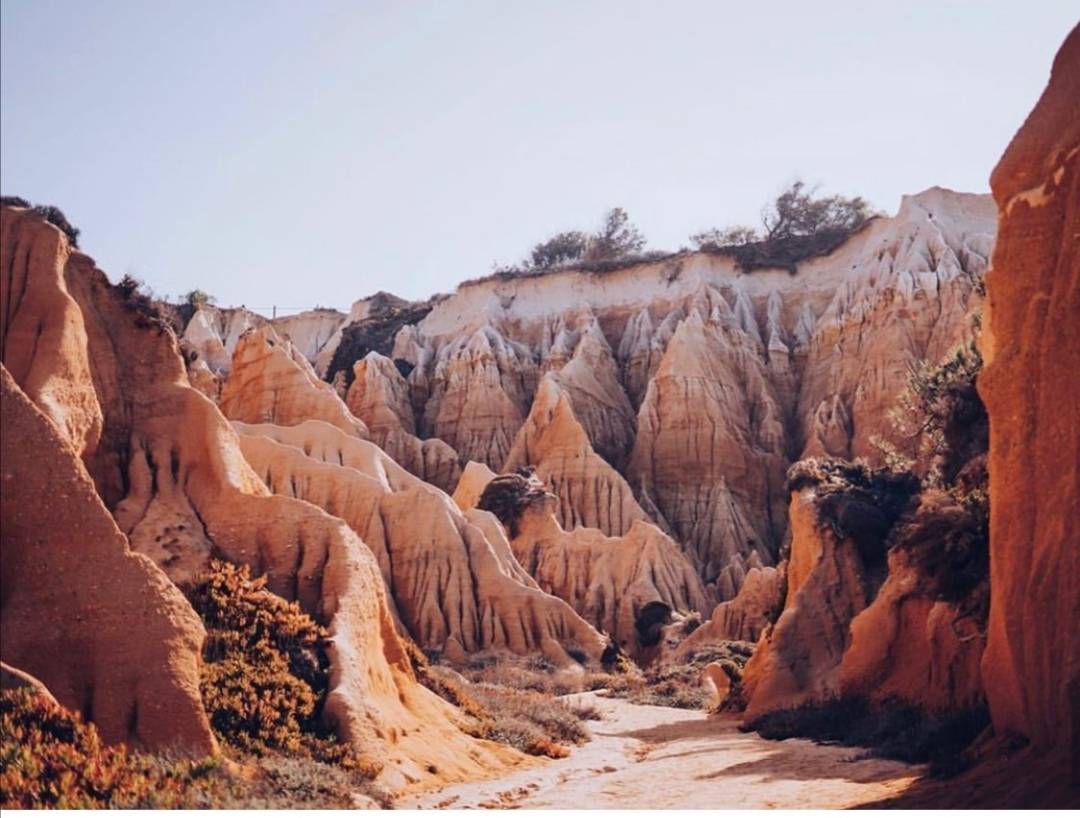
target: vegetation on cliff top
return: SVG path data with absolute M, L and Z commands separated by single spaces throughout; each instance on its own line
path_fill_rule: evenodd
M 645 250 L 646 240 L 644 235 L 630 220 L 626 211 L 619 206 L 606 212 L 599 228 L 591 232 L 575 230 L 560 232 L 536 244 L 525 259 L 516 264 L 497 265 L 491 275 L 462 282 L 462 286 L 493 279 L 509 279 L 540 275 L 559 270 L 571 269 L 589 272 L 606 272 L 642 262 L 652 261 L 668 257 L 670 253 Z
M 744 272 L 767 268 L 784 268 L 794 275 L 798 261 L 830 253 L 876 215 L 867 201 L 860 197 L 818 196 L 801 181 L 795 181 L 762 210 L 760 228 L 740 225 L 702 231 L 689 237 L 697 248 L 704 252 L 731 255 Z
M 0 200 L 0 206 L 5 206 L 28 208 L 59 229 L 67 238 L 72 247 L 78 249 L 78 238 L 81 233 L 80 229 L 71 224 L 63 212 L 57 207 L 50 205 L 33 205 L 24 198 L 16 196 L 2 196 Z

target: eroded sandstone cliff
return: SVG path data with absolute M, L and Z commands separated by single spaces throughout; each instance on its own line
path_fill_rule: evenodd
M 498 524 L 486 525 L 464 515 L 447 495 L 408 473 L 372 443 L 361 441 L 317 420 L 291 427 L 237 424 L 244 456 L 270 489 L 279 494 L 305 500 L 346 521 L 374 553 L 404 627 L 422 647 L 437 651 L 453 661 L 464 662 L 470 653 L 497 648 L 524 655 L 541 654 L 561 666 L 571 661 L 566 650 L 598 660 L 607 642 L 561 600 L 541 591 L 515 561 Z
M 2 461 L 2 617 L 0 621 L 4 661 L 37 677 L 60 702 L 95 722 L 104 741 L 160 750 L 172 748 L 200 756 L 217 748 L 200 699 L 198 670 L 204 633 L 201 623 L 180 592 L 151 561 L 133 552 L 98 496 L 90 478 L 70 442 L 15 383 L 5 367 L 0 367 L 4 426 Z
M 111 285 L 89 257 L 73 251 L 58 230 L 26 209 L 3 208 L 3 361 L 15 384 L 5 395 L 25 395 L 29 439 L 45 439 L 40 423 L 47 423 L 73 452 L 66 465 L 61 454 L 50 455 L 58 487 L 71 497 L 71 507 L 56 511 L 48 494 L 4 494 L 4 628 L 26 620 L 22 601 L 54 587 L 39 573 L 55 563 L 57 594 L 69 587 L 70 537 L 80 532 L 96 540 L 85 547 L 103 549 L 100 563 L 79 569 L 104 571 L 102 584 L 82 588 L 88 606 L 55 612 L 74 640 L 85 626 L 87 647 L 115 632 L 115 642 L 91 653 L 73 643 L 48 658 L 60 668 L 54 672 L 42 659 L 25 664 L 64 697 L 77 685 L 76 708 L 109 701 L 87 715 L 103 720 L 113 738 L 137 737 L 157 745 L 202 734 L 204 747 L 210 740 L 192 691 L 199 628 L 193 612 L 156 567 L 122 549 L 125 534 L 133 550 L 151 557 L 176 583 L 192 579 L 213 554 L 251 566 L 277 594 L 297 601 L 330 628 L 330 688 L 324 715 L 343 739 L 360 743 L 387 762 L 386 781 L 395 786 L 484 774 L 514 754 L 467 736 L 456 727 L 456 711 L 417 683 L 391 613 L 381 572 L 372 553 L 345 523 L 308 503 L 271 493 L 244 460 L 237 436 L 212 402 L 190 386 L 174 337 L 145 306 Z M 255 331 L 248 351 L 273 377 L 265 406 L 275 419 L 295 405 L 285 399 L 302 379 L 306 390 L 323 392 L 317 379 L 267 333 Z M 4 640 L 4 658 L 18 665 L 33 629 Z M 92 479 L 99 509 L 111 511 L 115 524 L 98 512 L 70 459 L 77 456 Z M 341 409 L 335 416 L 352 435 L 363 431 L 332 392 Z M 83 515 L 62 528 L 62 537 L 49 526 L 58 514 Z M 18 443 L 23 457 L 33 454 L 5 431 L 5 445 Z M 112 581 L 131 580 L 131 588 L 110 591 Z M 131 602 L 118 629 L 116 607 Z M 41 557 L 28 566 L 8 532 L 25 555 Z M 9 508 L 8 496 L 26 501 Z
M 565 527 L 584 523 L 618 535 L 641 514 L 675 537 L 722 600 L 734 597 L 751 567 L 774 565 L 787 530 L 784 472 L 791 462 L 810 455 L 881 458 L 874 440 L 891 428 L 887 414 L 914 365 L 937 359 L 973 335 L 971 319 L 993 241 L 994 207 L 991 199 L 934 188 L 904 199 L 895 217 L 874 219 L 828 256 L 801 261 L 794 275 L 783 269 L 741 273 L 728 256 L 689 252 L 601 273 L 567 270 L 515 278 L 499 277 L 462 284 L 454 294 L 420 305 L 398 304 L 394 342 L 387 353 L 408 389 L 380 365 L 393 386 L 378 385 L 397 418 L 413 417 L 414 428 L 403 427 L 427 446 L 432 438 L 447 443 L 464 461 L 478 461 L 497 471 L 533 465 L 560 498 L 559 519 Z M 549 455 L 538 442 L 553 416 L 557 390 L 592 449 L 592 456 Z M 597 508 L 598 491 L 611 495 L 609 508 Z M 359 317 L 372 311 L 365 300 L 354 310 Z

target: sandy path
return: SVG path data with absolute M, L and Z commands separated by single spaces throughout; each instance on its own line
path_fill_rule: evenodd
M 605 719 L 588 723 L 594 739 L 566 758 L 489 781 L 460 784 L 397 802 L 399 808 L 476 808 L 480 807 L 651 809 L 674 808 L 840 808 L 873 801 L 902 792 L 922 770 L 918 767 L 876 759 L 852 761 L 858 750 L 814 744 L 803 740 L 771 741 L 737 731 L 737 718 L 669 708 L 637 705 L 588 693 L 567 698 L 595 703 Z

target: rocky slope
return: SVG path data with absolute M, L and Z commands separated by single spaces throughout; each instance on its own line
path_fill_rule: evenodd
M 312 418 L 320 419 L 350 434 L 366 439 L 369 435 L 366 425 L 352 414 L 336 392 L 316 375 L 310 364 L 289 341 L 282 341 L 270 326 L 247 330 L 237 342 L 228 376 L 222 387 L 219 404 L 222 411 L 229 419 L 252 423 L 268 422 L 284 425 L 293 425 Z
M 895 698 L 933 712 L 953 712 L 980 705 L 983 695 L 979 666 L 985 642 L 978 625 L 962 612 L 963 606 L 934 598 L 925 576 L 901 541 L 889 550 L 891 521 L 875 528 L 877 503 L 847 494 L 831 505 L 821 486 L 805 486 L 791 492 L 792 546 L 786 569 L 786 593 L 781 612 L 774 625 L 763 627 L 757 649 L 744 670 L 743 681 L 747 721 L 762 713 L 845 696 L 859 697 L 880 703 Z
M 223 309 L 212 306 L 205 306 L 197 309 L 187 323 L 181 339 L 181 346 L 187 357 L 202 360 L 214 374 L 227 374 L 239 339 L 249 329 L 271 326 L 280 338 L 287 340 L 307 359 L 313 363 L 328 350 L 332 352 L 339 341 L 343 325 L 351 318 L 334 310 L 321 308 L 278 318 L 267 319 L 243 307 Z
M 896 807 L 953 803 L 955 793 L 984 794 L 965 804 L 1062 806 L 1077 803 L 1076 776 L 1077 689 L 1080 684 L 1080 643 L 1071 624 L 1080 614 L 1076 536 L 1071 532 L 1080 501 L 1080 440 L 1075 421 L 1080 315 L 1080 167 L 1080 28 L 1073 30 L 1056 59 L 1048 87 L 993 173 L 992 184 L 1000 212 L 981 338 L 983 365 L 976 381 L 981 402 L 958 386 L 933 398 L 946 416 L 938 475 L 905 499 L 897 484 L 862 495 L 850 485 L 829 501 L 827 481 L 792 479 L 791 544 L 784 609 L 774 625 L 766 627 L 742 678 L 748 720 L 765 712 L 838 697 L 904 701 L 942 718 L 988 706 L 993 728 L 966 751 L 975 766 L 947 788 L 927 783 L 895 803 Z M 978 497 L 989 466 L 989 536 L 979 522 Z M 989 418 L 988 462 L 985 435 L 967 410 L 975 400 Z M 880 518 L 891 501 L 895 523 Z M 858 471 L 847 465 L 840 470 L 849 478 Z
M 418 684 L 395 625 L 375 556 L 345 523 L 308 503 L 271 493 L 243 459 L 238 438 L 214 404 L 190 386 L 175 339 L 143 301 L 111 286 L 89 257 L 73 251 L 57 229 L 26 209 L 5 207 L 2 227 L 3 363 L 14 383 L 5 386 L 5 445 L 19 443 L 10 463 L 32 455 L 33 449 L 7 433 L 8 405 L 29 440 L 40 440 L 53 471 L 30 465 L 19 479 L 32 489 L 39 474 L 43 493 L 4 492 L 3 660 L 39 676 L 64 703 L 105 724 L 111 738 L 134 737 L 159 747 L 180 740 L 205 750 L 211 739 L 193 689 L 199 638 L 198 619 L 166 577 L 183 584 L 205 566 L 211 554 L 251 566 L 256 575 L 266 574 L 271 590 L 300 604 L 330 628 L 331 687 L 323 715 L 340 736 L 377 752 L 387 765 L 384 778 L 393 787 L 482 775 L 513 759 L 514 753 L 460 733 L 454 709 Z M 275 373 L 295 361 L 263 333 L 252 351 Z M 72 535 L 88 535 L 101 556 L 72 571 Z M 49 487 L 71 499 L 58 507 Z M 30 601 L 37 626 L 26 626 Z M 290 404 L 270 401 L 277 411 Z

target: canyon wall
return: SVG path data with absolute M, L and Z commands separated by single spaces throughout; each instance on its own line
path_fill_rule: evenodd
M 356 412 L 390 405 L 407 433 L 424 442 L 440 439 L 456 452 L 460 462 L 477 461 L 500 473 L 531 465 L 559 498 L 557 517 L 563 528 L 585 525 L 619 537 L 640 518 L 653 523 L 680 543 L 717 599 L 732 599 L 752 567 L 774 565 L 787 533 L 786 467 L 804 455 L 881 458 L 874 441 L 891 430 L 887 415 L 913 366 L 938 359 L 973 336 L 971 321 L 993 240 L 995 210 L 991 199 L 934 188 L 903 199 L 896 217 L 874 219 L 830 255 L 803 261 L 793 275 L 784 269 L 741 273 L 727 256 L 688 252 L 603 273 L 568 270 L 466 282 L 452 295 L 397 310 L 399 316 L 423 314 L 419 321 L 398 324 L 392 347 L 378 367 L 363 364 L 363 395 L 353 383 Z
M 1000 212 L 997 242 L 987 283 L 987 305 L 982 347 L 986 365 L 978 386 L 990 416 L 991 600 L 988 642 L 982 668 L 995 730 L 1020 732 L 1042 749 L 1060 749 L 1076 757 L 1080 709 L 1080 538 L 1075 527 L 1080 514 L 1080 427 L 1077 423 L 1080 401 L 1080 30 L 1072 31 L 1056 58 L 1048 86 L 992 173 L 991 184 Z
M 464 283 L 451 295 L 413 303 L 383 293 L 358 301 L 340 322 L 329 312 L 268 321 L 241 311 L 200 311 L 188 325 L 184 343 L 201 351 L 190 376 L 209 395 L 229 373 L 220 395 L 226 415 L 259 423 L 282 411 L 282 399 L 271 383 L 244 387 L 249 407 L 236 404 L 235 354 L 252 327 L 270 327 L 291 349 L 334 383 L 347 411 L 380 447 L 419 478 L 450 491 L 465 463 L 476 461 L 499 473 L 532 466 L 559 498 L 557 517 L 563 527 L 587 526 L 620 537 L 639 519 L 651 522 L 680 543 L 713 597 L 732 600 L 753 567 L 774 565 L 787 535 L 786 466 L 806 455 L 881 458 L 876 440 L 890 432 L 888 413 L 914 365 L 939 359 L 973 335 L 971 321 L 993 240 L 995 211 L 992 199 L 935 188 L 904 198 L 895 217 L 873 219 L 832 253 L 800 262 L 794 274 L 778 269 L 742 273 L 728 255 L 685 252 L 600 273 L 569 269 L 524 276 L 497 276 Z M 288 425 L 304 418 L 283 413 L 274 421 Z

